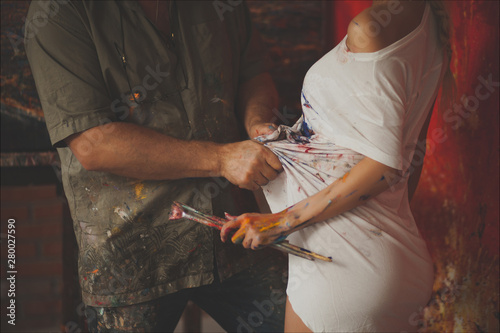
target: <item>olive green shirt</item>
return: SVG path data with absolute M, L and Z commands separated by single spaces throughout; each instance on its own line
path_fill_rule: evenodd
M 220 244 L 218 233 L 208 227 L 184 220 L 172 221 L 168 219 L 171 204 L 175 199 L 205 212 L 224 210 L 239 214 L 234 200 L 242 194 L 226 180 L 220 178 L 153 181 L 141 181 L 108 173 L 85 170 L 64 142 L 68 136 L 104 124 L 102 131 L 113 132 L 113 122 L 128 122 L 144 126 L 176 138 L 223 142 L 233 142 L 240 139 L 235 108 L 235 100 L 239 84 L 267 70 L 259 37 L 250 23 L 248 9 L 243 2 L 220 14 L 212 1 L 177 1 L 170 7 L 173 41 L 162 36 L 136 1 L 69 1 L 48 9 L 47 2 L 33 1 L 28 12 L 25 44 L 51 140 L 60 155 L 64 190 L 67 197 L 79 249 L 79 273 L 84 303 L 95 306 L 119 306 L 147 301 L 182 289 L 204 285 L 214 281 L 214 261 L 223 280 L 251 263 L 249 251 Z M 97 136 L 76 147 L 89 155 L 102 138 Z M 212 207 L 212 202 L 224 202 L 224 207 Z

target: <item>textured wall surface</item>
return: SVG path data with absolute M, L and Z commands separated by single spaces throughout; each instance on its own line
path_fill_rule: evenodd
M 433 115 L 430 130 L 443 128 L 446 136 L 444 142 L 440 143 L 428 136 L 430 148 L 435 147 L 434 151 L 426 157 L 419 190 L 412 205 L 422 232 L 427 240 L 434 259 L 436 279 L 434 284 L 435 296 L 425 311 L 425 331 L 446 331 L 493 332 L 499 329 L 498 283 L 499 275 L 499 170 L 499 53 L 499 1 L 450 1 L 450 11 L 453 21 L 454 32 L 453 43 L 454 57 L 451 68 L 457 83 L 457 97 L 451 111 L 440 110 Z
M 1 193 L 1 230 L 2 234 L 1 251 L 1 303 L 2 311 L 1 328 L 2 332 L 31 332 L 38 329 L 47 331 L 57 329 L 62 321 L 63 313 L 62 301 L 63 279 L 63 204 L 56 192 L 56 184 L 35 186 L 2 186 Z M 12 262 L 8 262 L 7 247 L 8 219 L 15 219 L 15 272 L 15 289 L 8 283 L 7 278 L 12 275 L 6 273 L 9 269 Z M 11 300 L 15 300 L 15 325 L 7 323 L 13 318 L 6 317 L 7 308 L 10 304 Z M 7 290 L 15 290 L 13 295 Z
M 24 22 L 30 1 L 1 1 L 1 117 L 1 146 L 2 152 L 8 152 L 45 151 L 50 149 L 50 144 L 36 90 L 24 49 Z
M 267 45 L 272 64 L 270 72 L 276 84 L 281 99 L 280 110 L 283 116 L 279 119 L 288 125 L 292 124 L 301 113 L 300 94 L 304 77 L 307 71 L 322 55 L 324 43 L 324 31 L 325 17 L 322 11 L 325 7 L 324 1 L 247 1 L 255 25 L 261 34 L 263 41 Z

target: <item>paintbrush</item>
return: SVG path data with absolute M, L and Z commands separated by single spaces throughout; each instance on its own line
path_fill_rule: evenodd
M 183 218 L 187 219 L 221 230 L 223 226 L 228 220 L 200 212 L 184 204 L 175 201 L 172 205 L 169 220 L 175 220 Z M 333 261 L 331 257 L 326 257 L 306 249 L 291 244 L 286 240 L 268 245 L 273 248 L 289 254 L 295 255 L 305 259 L 312 260 L 318 259 L 329 262 Z

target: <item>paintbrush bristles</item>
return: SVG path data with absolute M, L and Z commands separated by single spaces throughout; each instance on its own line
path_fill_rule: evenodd
M 175 220 L 183 218 L 184 212 L 182 208 L 178 203 L 174 202 L 171 207 L 171 211 L 169 215 L 169 219 L 171 220 Z

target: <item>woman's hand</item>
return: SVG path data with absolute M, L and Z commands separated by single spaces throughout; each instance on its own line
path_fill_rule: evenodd
M 241 215 L 230 221 L 225 224 L 221 231 L 221 239 L 224 243 L 232 231 L 236 230 L 231 239 L 233 243 L 237 244 L 240 243 L 246 248 L 256 249 L 284 239 L 289 234 L 289 228 L 287 224 L 286 214 L 286 210 L 279 213 L 273 214 L 267 214 L 249 213 Z

